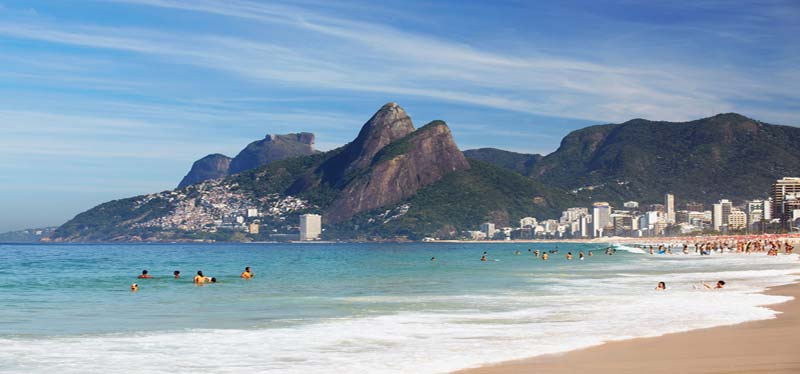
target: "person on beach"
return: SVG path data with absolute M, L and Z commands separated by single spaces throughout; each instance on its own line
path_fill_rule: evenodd
M 254 275 L 251 270 L 249 266 L 245 268 L 244 272 L 242 272 L 240 276 L 241 276 L 242 279 L 252 279 Z
M 206 279 L 206 277 L 204 276 L 202 271 L 198 271 L 196 275 L 193 280 L 194 283 L 197 284 L 201 284 L 205 283 Z
M 146 279 L 153 278 L 148 274 L 148 270 L 143 270 L 141 274 L 136 278 L 141 279 Z
M 173 273 L 174 277 L 174 279 L 180 279 L 180 272 L 179 270 L 175 270 Z
M 138 291 L 139 288 L 137 283 L 132 283 L 131 286 L 131 291 L 134 292 Z
M 666 290 L 666 287 L 665 282 L 661 281 L 659 283 L 658 281 L 657 287 L 654 289 L 657 291 L 662 291 Z

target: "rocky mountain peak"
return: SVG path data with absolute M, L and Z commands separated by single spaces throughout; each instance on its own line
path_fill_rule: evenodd
M 373 157 L 385 146 L 414 132 L 414 127 L 412 121 L 403 108 L 396 103 L 390 102 L 381 107 L 362 127 L 356 139 L 349 145 L 347 150 L 349 161 L 348 169 L 351 170 L 368 166 L 371 162 Z
M 181 181 L 177 188 L 181 188 L 207 180 L 221 178 L 227 176 L 230 164 L 232 159 L 230 157 L 220 154 L 210 154 L 194 162 L 189 172 Z

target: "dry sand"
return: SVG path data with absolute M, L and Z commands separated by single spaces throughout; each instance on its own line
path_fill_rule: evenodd
M 549 355 L 462 371 L 463 374 L 538 373 L 721 373 L 733 374 L 756 373 L 800 373 L 800 351 L 797 346 L 800 340 L 800 283 L 770 289 L 769 294 L 794 296 L 794 300 L 769 307 L 782 313 L 774 319 L 665 335 L 660 337 L 635 339 L 608 343 L 603 345 L 557 355 Z

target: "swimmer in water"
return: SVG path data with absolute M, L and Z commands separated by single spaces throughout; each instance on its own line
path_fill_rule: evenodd
M 245 268 L 244 272 L 242 272 L 240 276 L 241 276 L 242 279 L 250 279 L 254 277 L 254 275 L 251 270 L 249 266 Z
M 137 283 L 132 283 L 131 286 L 131 291 L 134 292 L 138 291 L 139 288 Z
M 542 258 L 543 261 L 547 261 L 548 259 L 548 255 L 547 253 L 543 253 Z
M 180 279 L 180 272 L 179 270 L 175 270 L 173 273 L 175 279 Z
M 707 289 L 723 289 L 726 284 L 726 282 L 722 280 L 719 280 L 715 285 L 714 287 L 711 286 L 703 282 L 703 286 Z
M 584 260 L 584 254 L 583 252 L 579 252 L 579 260 L 582 260 L 580 261 Z
M 665 282 L 661 281 L 659 283 L 658 281 L 657 287 L 654 289 L 657 291 L 662 291 L 666 290 L 666 287 Z
M 141 279 L 146 279 L 153 278 L 148 274 L 148 270 L 143 270 L 141 274 L 136 278 Z
M 481 258 L 480 261 L 484 261 L 483 262 L 487 261 L 487 258 L 485 253 Z
M 196 275 L 193 280 L 195 284 L 201 284 L 205 283 L 206 279 L 206 277 L 204 276 L 202 271 L 198 271 Z
M 518 250 L 516 250 L 515 253 L 515 255 L 520 255 L 520 251 Z
M 568 252 L 566 256 L 567 261 L 568 260 L 572 260 L 573 256 L 571 252 Z
M 535 250 L 534 253 L 534 255 L 538 258 L 540 254 L 540 251 L 539 250 Z
M 592 251 L 589 251 L 588 254 L 589 257 L 592 257 L 593 255 Z
M 431 257 L 430 261 L 436 261 L 436 258 L 435 257 Z

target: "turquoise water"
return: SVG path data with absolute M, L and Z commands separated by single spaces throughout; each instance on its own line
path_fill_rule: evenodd
M 766 257 L 727 254 L 704 257 L 691 255 L 653 256 L 619 250 L 612 256 L 603 255 L 606 244 L 432 244 L 272 244 L 0 245 L 0 371 L 13 372 L 124 372 L 134 366 L 157 372 L 188 372 L 200 368 L 214 372 L 329 372 L 334 369 L 355 372 L 443 372 L 486 363 L 578 348 L 614 339 L 663 333 L 772 317 L 775 313 L 762 306 L 785 299 L 759 294 L 765 287 L 794 281 L 799 262 L 795 256 Z M 724 292 L 708 293 L 693 289 L 698 283 L 724 277 L 732 286 Z M 220 282 L 196 287 L 191 278 L 198 269 Z M 546 262 L 532 256 L 527 249 L 552 250 L 560 250 Z M 245 265 L 257 275 L 250 282 L 238 278 Z M 667 281 L 668 293 L 658 293 L 652 290 L 658 280 Z M 595 255 L 579 262 L 577 253 L 593 250 Z M 135 279 L 144 268 L 156 279 Z M 189 349 L 199 340 L 213 349 Z M 563 258 L 569 250 L 576 256 L 571 262 Z M 133 294 L 128 287 L 135 282 L 141 289 Z M 173 279 L 172 271 L 181 270 L 182 279 Z M 490 261 L 478 261 L 485 250 Z

